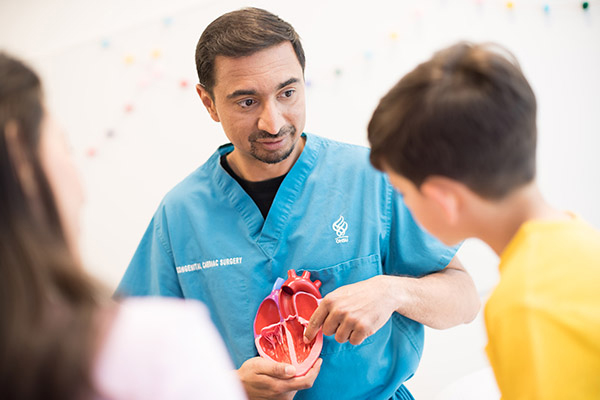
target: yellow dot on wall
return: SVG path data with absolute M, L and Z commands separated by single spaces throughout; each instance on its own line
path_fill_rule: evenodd
M 509 9 L 512 9 L 514 7 L 514 3 L 509 1 L 509 2 L 506 3 L 506 7 Z
M 156 59 L 160 58 L 162 54 L 161 50 L 157 49 L 154 49 L 151 54 L 152 58 Z
M 392 40 L 398 40 L 399 36 L 397 32 L 392 32 L 389 34 L 389 38 Z
M 131 55 L 127 55 L 126 57 L 125 55 L 124 62 L 128 65 L 129 65 L 133 64 L 135 60 L 133 56 Z

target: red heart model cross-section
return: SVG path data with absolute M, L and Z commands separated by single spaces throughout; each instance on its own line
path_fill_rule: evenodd
M 255 343 L 260 356 L 274 361 L 292 364 L 296 369 L 296 376 L 301 376 L 306 374 L 318 359 L 323 345 L 323 336 L 320 330 L 311 343 L 305 344 L 303 339 L 304 331 L 321 298 L 319 290 L 321 282 L 317 280 L 310 282 L 310 273 L 306 270 L 299 278 L 294 270 L 288 270 L 288 280 L 278 278 L 270 295 L 265 298 L 259 307 L 254 322 L 254 329 Z

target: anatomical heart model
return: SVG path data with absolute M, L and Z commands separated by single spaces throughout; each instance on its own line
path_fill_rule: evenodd
M 255 344 L 260 355 L 265 358 L 294 365 L 296 369 L 296 376 L 301 376 L 307 373 L 319 357 L 323 343 L 323 335 L 320 330 L 311 343 L 305 344 L 303 337 L 305 328 L 308 324 L 310 318 L 320 302 L 321 296 L 319 289 L 322 283 L 316 279 L 313 283 L 310 279 L 310 273 L 306 270 L 299 278 L 294 270 L 288 270 L 288 280 L 278 278 L 273 287 L 271 294 L 266 297 L 260 305 L 255 318 L 254 325 Z

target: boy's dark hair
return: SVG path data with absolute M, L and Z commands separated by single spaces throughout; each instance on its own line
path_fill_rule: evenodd
M 305 57 L 299 36 L 291 25 L 268 11 L 257 8 L 245 8 L 224 14 L 209 24 L 202 34 L 197 44 L 195 56 L 199 82 L 209 93 L 213 97 L 213 89 L 216 82 L 214 70 L 215 59 L 218 55 L 235 58 L 251 55 L 259 51 L 289 40 L 292 45 L 303 71 L 305 67 Z
M 429 61 L 421 64 L 401 79 L 381 100 L 372 117 L 368 127 L 368 136 L 371 146 L 371 162 L 378 169 L 389 169 L 407 178 L 418 187 L 431 175 L 445 176 L 459 181 L 484 198 L 499 199 L 515 189 L 533 180 L 535 176 L 536 120 L 536 99 L 514 56 L 498 45 L 459 43 L 436 53 Z

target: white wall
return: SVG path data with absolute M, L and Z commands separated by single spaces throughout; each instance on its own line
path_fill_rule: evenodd
M 600 228 L 600 162 L 596 159 L 600 144 L 600 0 L 591 0 L 589 9 L 584 12 L 579 1 L 563 0 L 545 1 L 529 0 L 515 1 L 512 10 L 501 0 L 424 0 L 345 2 L 338 0 L 292 2 L 276 1 L 198 0 L 120 0 L 91 1 L 71 0 L 0 0 L 0 46 L 30 61 L 44 77 L 49 106 L 62 122 L 70 138 L 87 191 L 82 247 L 88 269 L 112 287 L 116 286 L 162 196 L 227 140 L 218 125 L 211 121 L 192 88 L 196 81 L 194 59 L 195 44 L 205 26 L 221 13 L 248 5 L 267 8 L 293 24 L 302 37 L 307 57 L 307 131 L 340 140 L 366 145 L 366 125 L 380 97 L 404 74 L 440 48 L 458 40 L 495 41 L 506 46 L 516 54 L 537 95 L 539 106 L 538 180 L 545 195 L 555 205 L 575 211 Z M 475 324 L 442 333 L 427 330 L 428 342 L 420 371 L 410 383 L 419 398 L 430 398 L 453 380 L 486 364 L 481 348 L 486 344 L 480 319 Z M 484 298 L 497 281 L 496 256 L 478 241 L 468 241 L 460 253 Z

